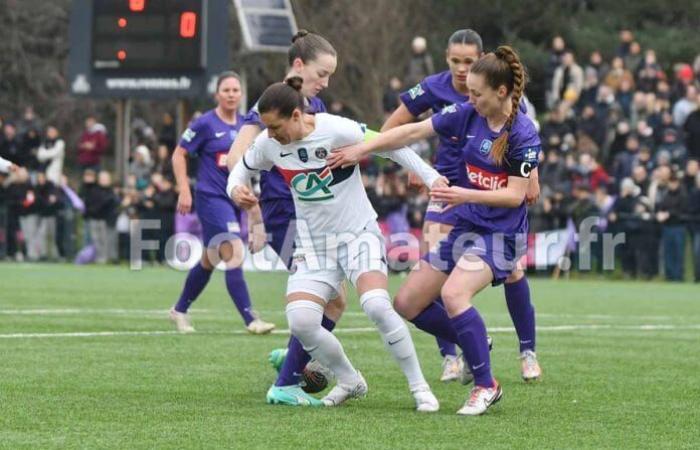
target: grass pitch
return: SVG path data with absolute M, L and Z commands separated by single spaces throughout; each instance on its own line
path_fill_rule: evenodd
M 180 292 L 185 273 L 154 267 L 135 273 L 124 267 L 78 267 L 66 265 L 1 264 L 0 277 L 0 448 L 411 448 L 428 449 L 447 448 L 697 448 L 700 444 L 700 376 L 700 292 L 697 285 L 627 282 L 530 280 L 538 315 L 538 355 L 544 371 L 543 382 L 528 386 L 520 380 L 517 344 L 500 286 L 480 293 L 477 304 L 495 341 L 491 364 L 505 391 L 502 401 L 482 417 L 467 418 L 454 415 L 468 393 L 461 385 L 439 383 L 440 359 L 433 338 L 412 328 L 423 370 L 442 404 L 439 414 L 417 415 L 402 375 L 385 350 L 353 294 L 337 332 L 351 360 L 364 374 L 370 386 L 368 398 L 334 409 L 306 409 L 266 405 L 265 392 L 276 376 L 266 361 L 268 351 L 286 344 L 288 335 L 251 336 L 244 333 L 243 326 L 226 293 L 222 273 L 217 273 L 191 311 L 198 333 L 186 336 L 174 334 L 166 313 Z M 281 273 L 252 273 L 247 275 L 255 307 L 285 331 L 282 299 L 287 276 Z M 402 279 L 392 276 L 391 289 L 394 293 Z

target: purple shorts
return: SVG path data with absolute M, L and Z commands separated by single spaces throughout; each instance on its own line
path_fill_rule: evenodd
M 235 206 L 230 199 L 223 195 L 217 195 L 204 192 L 195 192 L 195 209 L 202 226 L 203 244 L 208 247 L 211 243 L 215 245 L 226 240 L 240 239 L 241 228 L 240 225 L 240 211 Z M 216 242 L 212 242 L 213 237 L 217 237 Z
M 443 212 L 443 206 L 442 202 L 435 202 L 431 201 L 428 205 L 424 219 L 424 221 L 430 221 L 436 223 L 454 226 L 457 224 L 458 220 L 457 212 L 458 208 L 450 208 Z
M 295 247 L 294 243 L 294 239 L 296 235 L 296 230 L 294 222 L 296 218 L 293 200 L 285 199 L 274 199 L 261 202 L 261 209 L 266 231 L 270 239 L 268 243 L 274 250 L 282 260 L 288 269 L 292 267 L 292 258 Z
M 515 234 L 506 234 L 496 231 L 477 227 L 473 224 L 462 219 L 455 226 L 445 240 L 441 241 L 439 247 L 434 251 L 426 255 L 422 258 L 439 270 L 447 274 L 451 273 L 463 255 L 469 254 L 477 256 L 492 269 L 493 276 L 492 285 L 502 284 L 508 276 L 517 268 L 517 262 L 527 251 L 527 233 Z M 469 271 L 469 267 L 463 265 L 461 261 L 459 267 Z M 479 270 L 479 267 L 474 267 L 474 270 Z

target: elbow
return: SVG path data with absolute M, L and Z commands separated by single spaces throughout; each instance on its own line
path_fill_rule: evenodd
M 521 193 L 512 193 L 512 194 L 508 196 L 505 200 L 504 205 L 504 207 L 509 208 L 518 208 L 524 202 L 525 198 L 525 196 L 520 194 Z

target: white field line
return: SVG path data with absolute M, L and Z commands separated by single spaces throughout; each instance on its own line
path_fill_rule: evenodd
M 109 308 L 49 308 L 33 309 L 0 309 L 0 316 L 5 315 L 32 315 L 45 316 L 58 315 L 145 315 L 162 316 L 167 315 L 169 309 L 131 309 Z M 678 317 L 658 315 L 626 315 L 576 314 L 570 314 L 538 313 L 536 317 L 545 318 L 558 318 L 581 319 L 604 320 L 614 320 L 622 318 L 628 319 L 632 318 L 642 320 L 659 320 L 663 321 L 676 319 Z M 227 312 L 224 310 L 216 310 L 193 308 L 190 310 L 194 315 L 211 313 L 219 316 Z M 278 310 L 258 310 L 262 315 L 285 315 L 284 309 Z M 346 311 L 343 315 L 349 317 L 365 317 L 366 313 L 357 311 Z M 509 314 L 501 313 L 487 314 L 490 316 L 501 316 L 505 317 Z M 231 314 L 236 314 L 235 309 L 230 309 Z
M 575 325 L 541 326 L 537 327 L 537 332 L 556 332 L 590 330 L 614 330 L 647 331 L 700 330 L 700 324 L 683 325 L 649 324 L 641 325 Z M 0 334 L 0 339 L 48 338 L 83 337 L 142 336 L 153 336 L 174 335 L 179 334 L 175 331 L 99 331 L 97 332 L 74 332 L 52 333 L 16 333 Z M 376 332 L 375 327 L 341 328 L 333 330 L 338 334 L 355 334 Z M 246 330 L 233 330 L 222 332 L 198 332 L 194 335 L 248 335 Z M 488 329 L 489 333 L 515 333 L 511 327 L 492 327 Z M 275 330 L 271 334 L 289 334 L 289 330 L 285 329 Z

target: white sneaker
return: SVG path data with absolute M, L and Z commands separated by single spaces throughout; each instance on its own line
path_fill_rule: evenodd
M 464 363 L 463 359 L 459 357 L 451 355 L 446 355 L 443 360 L 442 365 L 443 370 L 439 381 L 448 382 L 462 379 L 461 378 L 461 374 Z
M 190 316 L 186 313 L 182 313 L 177 311 L 173 308 L 169 312 L 169 316 L 171 321 L 175 324 L 178 332 L 183 333 L 191 333 L 195 332 L 195 328 L 191 324 Z
M 329 407 L 338 406 L 349 399 L 356 398 L 361 398 L 366 396 L 368 391 L 368 386 L 365 380 L 362 376 L 360 372 L 358 372 L 359 380 L 354 386 L 345 386 L 338 384 L 321 400 L 324 404 L 324 405 Z
M 272 323 L 266 322 L 258 318 L 256 318 L 245 327 L 252 334 L 261 335 L 270 333 L 276 326 Z
M 500 400 L 502 396 L 502 390 L 499 384 L 494 380 L 495 386 L 490 388 L 475 386 L 472 390 L 469 398 L 461 409 L 457 411 L 457 414 L 462 415 L 468 415 L 473 416 L 480 415 L 486 412 L 488 408 Z
M 527 382 L 539 380 L 542 374 L 542 371 L 538 363 L 536 355 L 532 350 L 526 350 L 521 353 L 520 357 L 521 361 L 521 371 L 523 380 Z
M 416 411 L 421 412 L 435 412 L 439 410 L 439 403 L 437 399 L 432 392 L 429 386 L 427 384 L 412 391 L 416 405 Z

